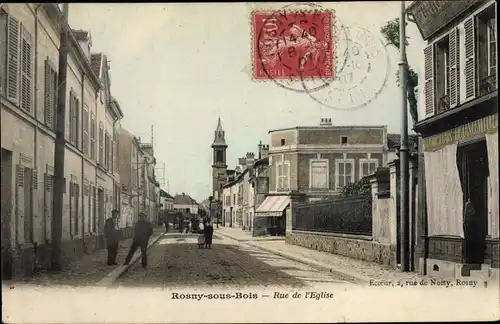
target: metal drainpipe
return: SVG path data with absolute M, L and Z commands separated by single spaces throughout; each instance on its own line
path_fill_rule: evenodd
M 34 14 L 35 18 L 34 53 L 35 51 L 34 74 L 34 90 L 35 96 L 33 105 L 34 115 L 36 123 L 36 127 L 34 129 L 34 161 L 33 170 L 36 170 L 38 174 L 38 153 L 37 155 L 38 147 L 38 129 L 40 125 L 37 114 L 38 105 L 37 102 L 37 96 L 36 96 L 38 89 L 37 79 L 38 61 L 37 59 L 38 55 L 38 10 L 42 4 L 38 4 L 35 8 Z M 38 269 L 37 254 L 37 243 L 35 239 L 34 231 L 33 229 L 32 233 L 34 245 L 34 258 L 35 262 L 34 267 Z M 33 203 L 31 204 L 32 214 L 32 219 L 34 219 L 35 212 L 37 212 L 36 207 L 39 204 Z M 44 239 L 44 243 L 46 240 L 46 227 L 45 223 L 46 223 L 45 215 L 43 215 L 44 225 L 44 233 L 43 235 Z M 45 182 L 42 188 L 42 192 L 45 193 Z M 31 199 L 36 201 L 39 199 L 39 195 L 34 195 L 37 199 Z
M 81 170 L 81 189 L 79 193 L 81 198 L 81 202 L 78 207 L 81 205 L 82 215 L 81 219 L 82 229 L 81 233 L 83 248 L 85 252 L 86 249 L 84 237 L 85 229 L 85 219 L 84 214 L 85 216 L 84 203 L 84 189 L 85 169 L 84 164 L 85 158 L 85 154 L 86 154 L 83 150 L 83 142 L 84 130 L 82 126 L 80 130 L 82 143 L 81 142 L 82 147 Z M 84 88 L 86 74 L 83 71 L 81 81 L 81 103 L 82 121 L 83 119 L 83 112 L 85 93 L 85 86 Z M 90 119 L 90 114 L 89 117 Z

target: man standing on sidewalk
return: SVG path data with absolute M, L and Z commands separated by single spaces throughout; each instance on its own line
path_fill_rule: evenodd
M 140 247 L 141 251 L 142 265 L 145 269 L 147 265 L 147 247 L 150 237 L 153 233 L 153 229 L 151 223 L 146 219 L 146 215 L 143 211 L 139 215 L 139 219 L 136 223 L 134 229 L 134 234 L 133 241 L 125 261 L 123 265 L 129 265 L 130 261 L 138 247 Z
M 107 258 L 107 265 L 117 265 L 116 260 L 119 244 L 120 236 L 120 232 L 118 228 L 119 211 L 115 209 L 116 210 L 112 210 L 112 216 L 106 220 L 104 228 L 104 234 L 106 238 L 107 242 L 108 257 Z

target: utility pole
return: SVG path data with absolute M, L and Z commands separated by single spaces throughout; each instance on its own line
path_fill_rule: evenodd
M 52 270 L 57 271 L 61 270 L 61 249 L 62 231 L 63 209 L 63 198 L 65 186 L 64 170 L 65 168 L 65 127 L 66 93 L 67 88 L 66 84 L 67 72 L 67 58 L 69 49 L 68 26 L 69 4 L 63 2 L 62 7 L 63 16 L 60 26 L 60 36 L 58 90 L 57 94 L 56 127 L 55 152 L 54 159 L 54 189 L 53 198 L 52 237 L 52 244 L 51 266 Z
M 401 255 L 401 271 L 405 272 L 409 272 L 409 199 L 409 164 L 408 131 L 407 93 L 407 73 L 408 67 L 406 51 L 406 18 L 405 1 L 401 1 L 400 34 L 400 58 L 399 67 L 401 90 L 401 110 L 402 108 L 401 133 L 400 162 L 400 227 L 401 247 L 400 251 Z

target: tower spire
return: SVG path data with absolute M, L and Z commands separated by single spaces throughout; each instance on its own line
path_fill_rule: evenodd
M 227 147 L 225 140 L 225 133 L 222 127 L 221 119 L 219 115 L 216 129 L 214 133 L 214 141 L 212 145 L 214 148 L 214 146 L 218 146 Z

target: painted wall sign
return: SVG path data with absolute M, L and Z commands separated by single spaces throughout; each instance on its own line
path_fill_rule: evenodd
M 498 114 L 494 114 L 460 126 L 439 134 L 434 135 L 423 139 L 425 151 L 435 151 L 452 143 L 488 133 L 498 132 Z
M 485 2 L 484 0 L 454 0 L 450 1 L 415 1 L 407 10 L 412 14 L 424 40 L 426 40 L 433 34 L 445 26 L 459 15 L 473 6 Z

